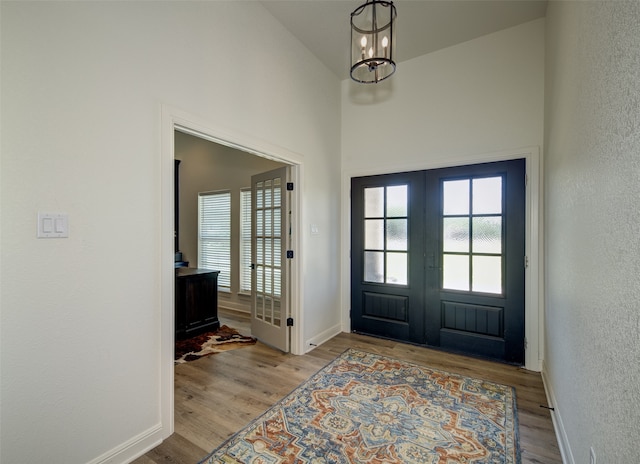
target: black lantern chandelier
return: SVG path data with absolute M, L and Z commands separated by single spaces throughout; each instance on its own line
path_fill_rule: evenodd
M 389 77 L 395 72 L 396 66 L 394 59 L 394 24 L 396 16 L 396 9 L 392 1 L 376 0 L 368 0 L 365 4 L 361 5 L 351 13 L 351 78 L 357 82 L 366 83 L 377 83 Z

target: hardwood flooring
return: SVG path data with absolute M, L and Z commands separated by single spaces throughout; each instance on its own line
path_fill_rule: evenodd
M 547 404 L 540 374 L 516 367 L 443 352 L 426 348 L 354 334 L 342 333 L 304 356 L 285 354 L 260 343 L 252 346 L 217 354 L 175 367 L 175 433 L 160 445 L 133 462 L 137 464 L 196 464 L 224 441 L 293 390 L 301 383 L 347 349 L 352 347 L 401 359 L 452 372 L 514 386 L 516 390 L 522 464 L 562 464 L 561 458 L 549 411 L 539 406 Z M 250 320 L 243 314 L 220 310 L 221 322 L 237 329 L 243 334 L 250 334 Z

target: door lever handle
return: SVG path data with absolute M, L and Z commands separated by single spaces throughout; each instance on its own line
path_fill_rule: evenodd
M 435 253 L 429 253 L 427 257 L 427 263 L 429 264 L 426 266 L 430 269 L 438 269 L 437 265 L 436 267 L 436 262 Z

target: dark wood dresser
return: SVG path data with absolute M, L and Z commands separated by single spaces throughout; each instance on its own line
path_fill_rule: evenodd
M 218 301 L 217 282 L 219 271 L 181 267 L 175 269 L 175 321 L 176 339 L 184 339 L 208 331 L 217 330 L 220 325 L 218 317 Z

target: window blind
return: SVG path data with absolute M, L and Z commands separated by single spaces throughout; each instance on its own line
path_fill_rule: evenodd
M 230 288 L 231 249 L 231 194 L 228 190 L 219 192 L 208 192 L 199 194 L 199 201 L 198 216 L 199 220 L 198 247 L 198 268 L 221 271 L 218 277 L 218 287 Z

